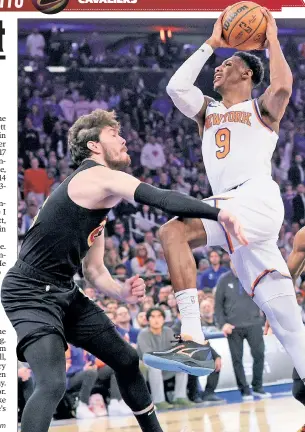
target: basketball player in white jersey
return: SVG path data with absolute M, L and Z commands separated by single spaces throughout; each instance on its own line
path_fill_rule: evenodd
M 244 288 L 266 315 L 276 336 L 288 352 L 301 378 L 305 379 L 305 363 L 304 359 L 305 347 L 305 332 L 288 268 L 276 244 L 284 215 L 284 210 L 279 188 L 271 176 L 271 158 L 277 142 L 280 122 L 283 116 L 292 91 L 292 73 L 283 55 L 277 36 L 277 27 L 274 19 L 268 10 L 261 8 L 267 20 L 266 36 L 270 59 L 270 85 L 258 99 L 252 100 L 251 95 L 253 87 L 261 82 L 263 75 L 263 67 L 259 58 L 248 53 L 236 53 L 215 69 L 214 88 L 222 96 L 222 101 L 218 102 L 204 95 L 194 84 L 202 68 L 217 47 L 228 47 L 222 37 L 222 14 L 215 24 L 212 36 L 175 72 L 167 87 L 167 91 L 176 106 L 183 114 L 197 121 L 202 142 L 202 153 L 206 170 L 214 195 L 206 201 L 212 206 L 234 211 L 244 227 L 249 244 L 245 246 L 239 245 L 234 237 L 230 236 L 220 223 L 203 219 L 173 219 L 160 228 L 160 236 L 181 316 L 182 325 L 180 342 L 168 352 L 151 353 L 143 359 L 147 364 L 163 369 L 185 371 L 191 374 L 202 375 L 210 373 L 209 354 L 201 359 L 196 347 L 187 342 L 190 337 L 198 344 L 209 347 L 202 333 L 196 285 L 196 266 L 191 249 L 200 245 L 220 246 L 230 252 L 232 261 Z

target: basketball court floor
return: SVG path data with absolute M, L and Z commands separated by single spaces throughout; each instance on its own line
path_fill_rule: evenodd
M 245 403 L 239 403 L 209 407 L 196 407 L 186 410 L 177 410 L 159 414 L 159 418 L 163 428 L 164 432 L 297 432 L 305 422 L 305 408 L 291 397 L 283 397 L 263 400 Z M 52 432 L 140 432 L 136 422 L 132 416 L 124 417 L 103 417 L 93 421 L 82 420 L 62 421 L 54 422 L 50 430 Z

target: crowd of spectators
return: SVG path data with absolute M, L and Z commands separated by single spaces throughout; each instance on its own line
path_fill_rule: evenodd
M 79 65 L 85 66 L 95 50 L 86 40 L 78 51 L 81 55 L 69 58 L 67 73 L 58 79 L 41 65 L 31 73 L 26 73 L 21 63 L 19 73 L 18 127 L 19 133 L 18 183 L 19 198 L 18 209 L 18 224 L 20 243 L 45 199 L 74 170 L 67 147 L 67 132 L 70 126 L 80 115 L 87 114 L 97 108 L 116 111 L 121 124 L 121 132 L 127 143 L 132 162 L 127 171 L 144 181 L 164 189 L 176 190 L 200 199 L 208 197 L 211 193 L 201 154 L 201 142 L 195 123 L 185 117 L 174 108 L 165 91 L 165 87 L 173 71 L 167 71 L 155 84 L 155 91 L 147 90 L 145 77 L 131 68 L 127 79 L 122 80 L 121 74 L 111 76 L 113 84 L 109 85 L 105 78 L 92 82 L 89 75 L 79 70 Z M 128 341 L 136 346 L 140 354 L 146 351 L 150 339 L 153 347 L 154 334 L 164 328 L 168 329 L 164 348 L 172 336 L 173 329 L 179 327 L 179 316 L 163 251 L 158 240 L 158 229 L 170 216 L 159 210 L 123 201 L 110 212 L 106 228 L 105 263 L 111 274 L 121 282 L 137 272 L 147 281 L 147 297 L 142 305 L 125 306 L 96 292 L 83 281 L 81 270 L 75 277 L 76 281 L 84 290 L 88 296 L 106 311 Z M 285 42 L 284 51 L 293 71 L 294 81 L 292 97 L 281 124 L 278 144 L 273 156 L 272 167 L 274 178 L 281 188 L 285 209 L 285 219 L 279 236 L 278 245 L 285 260 L 291 251 L 295 234 L 305 223 L 305 48 L 300 49 L 291 38 Z M 206 333 L 222 331 L 215 319 L 214 304 L 215 287 L 220 276 L 230 270 L 230 257 L 224 250 L 201 247 L 194 250 L 197 267 L 197 283 L 203 329 Z M 171 409 L 175 403 L 188 404 L 187 396 L 195 401 L 212 400 L 202 390 L 200 399 L 193 385 L 178 377 L 172 400 L 166 400 L 160 388 L 150 387 L 160 408 Z M 55 51 L 56 37 L 46 42 L 36 29 L 28 38 L 27 47 L 32 58 L 43 57 L 46 49 Z M 147 43 L 140 53 L 133 55 L 142 66 L 151 67 L 153 44 Z M 299 279 L 296 289 L 298 302 L 305 320 L 304 304 L 305 280 Z M 113 382 L 110 386 L 115 401 L 113 412 L 127 411 Z M 101 375 L 96 371 L 99 367 L 93 359 L 82 365 L 80 370 L 95 370 L 92 388 Z M 205 69 L 207 75 L 222 60 L 215 55 Z M 58 64 L 65 64 L 65 53 L 58 57 Z M 158 57 L 158 67 L 169 67 Z M 256 89 L 254 96 L 266 86 L 266 80 L 262 88 Z M 83 403 L 88 404 L 88 392 Z M 159 382 L 162 376 L 153 378 Z M 176 56 L 180 62 L 183 58 Z M 91 35 L 97 38 L 101 35 Z

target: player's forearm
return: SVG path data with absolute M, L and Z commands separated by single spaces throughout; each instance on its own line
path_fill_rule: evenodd
M 194 84 L 201 70 L 213 52 L 211 45 L 203 44 L 200 48 L 191 55 L 178 69 L 172 77 L 169 82 L 166 89 L 173 102 L 182 113 L 191 118 L 195 117 L 203 106 L 204 100 L 204 96 L 199 88 L 194 86 Z
M 217 221 L 220 210 L 194 198 L 174 191 L 163 190 L 147 184 L 141 183 L 135 191 L 134 200 L 139 203 L 153 206 L 173 215 L 181 217 L 196 218 L 203 218 Z
M 83 272 L 85 280 L 89 283 L 91 287 L 92 287 L 101 293 L 112 298 L 120 300 L 122 298 L 121 287 L 112 277 L 109 272 L 107 268 L 103 265 L 99 267 L 93 266 L 88 265 L 87 267 L 83 266 Z
M 280 89 L 285 90 L 290 93 L 292 88 L 293 78 L 291 70 L 284 56 L 279 42 L 277 38 L 269 41 L 269 45 L 270 67 L 270 82 L 272 90 L 277 91 Z

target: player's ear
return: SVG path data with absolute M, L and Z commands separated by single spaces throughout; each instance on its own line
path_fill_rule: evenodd
M 242 73 L 242 79 L 245 80 L 250 79 L 248 78 L 252 79 L 253 73 L 254 72 L 250 69 L 245 69 Z
M 93 152 L 97 152 L 98 150 L 98 145 L 99 143 L 92 141 L 88 141 L 87 144 L 87 148 Z

